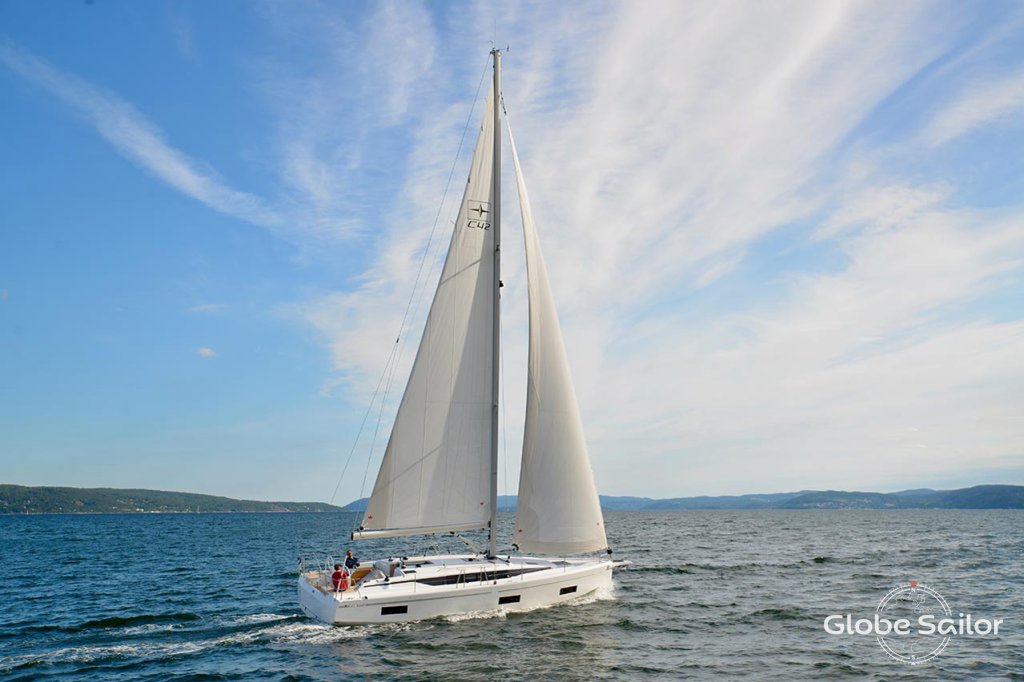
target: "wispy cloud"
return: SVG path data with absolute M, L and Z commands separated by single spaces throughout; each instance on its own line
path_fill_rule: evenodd
M 1019 127 L 1024 119 L 1024 69 L 988 78 L 979 83 L 971 82 L 958 94 L 951 104 L 939 112 L 922 133 L 924 140 L 931 146 L 941 145 L 987 125 L 1003 122 L 1016 123 Z
M 833 238 L 853 230 L 867 229 L 878 232 L 898 227 L 928 211 L 940 206 L 950 198 L 951 191 L 949 187 L 928 187 L 903 184 L 867 188 L 858 188 L 837 200 L 838 208 L 813 232 L 816 239 Z
M 835 146 L 884 98 L 940 52 L 919 8 L 910 4 L 890 13 L 877 13 L 872 7 L 834 3 L 752 8 L 735 5 L 696 5 L 685 12 L 666 2 L 651 13 L 624 8 L 591 53 L 598 56 L 581 87 L 579 106 L 553 126 L 535 118 L 527 119 L 522 147 L 543 150 L 543 162 L 526 162 L 534 185 L 540 186 L 538 211 L 563 228 L 553 238 L 552 250 L 573 246 L 579 254 L 556 281 L 572 307 L 582 295 L 598 294 L 627 306 L 666 289 L 666 278 L 679 284 L 706 279 L 709 264 L 740 252 L 765 233 L 819 210 L 823 197 L 811 189 Z M 907 29 L 916 23 L 923 27 L 916 35 Z M 648 64 L 665 64 L 672 68 L 650 69 Z M 862 49 L 870 35 L 875 48 Z M 547 70 L 559 79 L 557 63 Z M 510 74 L 508 90 L 512 92 L 516 77 Z M 716 266 L 719 277 L 728 271 Z
M 161 131 L 125 100 L 72 75 L 60 71 L 40 58 L 6 41 L 0 45 L 0 61 L 12 71 L 57 97 L 91 122 L 99 134 L 124 156 L 175 189 L 225 214 L 265 227 L 274 228 L 282 224 L 282 217 L 258 197 L 232 188 L 200 164 L 169 144 Z
M 1009 468 L 1017 458 L 1020 428 L 1009 407 L 1021 399 L 1024 370 L 1013 358 L 1024 353 L 1021 321 L 997 322 L 964 314 L 976 299 L 1013 281 L 1024 256 L 1024 231 L 1019 220 L 994 220 L 989 215 L 933 209 L 882 232 L 869 225 L 844 243 L 850 263 L 837 273 L 795 276 L 781 291 L 776 302 L 739 314 L 719 315 L 696 326 L 678 316 L 646 321 L 619 342 L 631 352 L 602 367 L 601 384 L 607 395 L 621 396 L 613 404 L 591 404 L 595 427 L 591 433 L 606 451 L 624 447 L 640 450 L 650 466 L 675 451 L 721 489 L 753 489 L 760 481 L 769 487 L 819 485 L 822 477 L 858 486 L 897 485 L 978 465 Z M 916 427 L 913 439 L 899 431 L 908 421 Z M 680 466 L 674 484 L 682 485 L 690 474 Z M 629 475 L 623 465 L 610 460 L 617 475 Z M 887 211 L 874 218 L 888 222 Z
M 214 303 L 207 303 L 193 306 L 188 309 L 188 313 L 211 315 L 220 313 L 224 311 L 226 307 L 224 304 Z
M 214 358 L 217 354 L 215 350 L 209 347 L 200 347 L 195 350 L 196 354 L 203 358 Z
M 193 34 L 192 26 L 188 18 L 182 8 L 184 6 L 178 6 L 178 11 L 172 11 L 168 17 L 169 27 L 179 52 L 187 61 L 196 62 L 199 60 L 199 54 Z
M 374 13 L 368 20 L 365 55 L 360 62 L 368 77 L 367 82 L 374 83 L 373 91 L 381 94 L 379 105 L 384 116 L 384 124 L 396 124 L 406 115 L 416 91 L 430 87 L 423 79 L 430 71 L 433 63 L 436 38 L 429 13 L 423 3 L 387 0 L 378 4 Z
M 298 210 L 296 218 L 308 233 L 347 238 L 379 230 L 381 221 L 390 219 L 390 210 L 375 203 L 382 187 L 398 193 L 406 167 L 407 128 L 420 120 L 424 104 L 436 101 L 440 87 L 435 73 L 426 78 L 432 67 L 436 36 L 425 6 L 417 2 L 383 2 L 351 19 L 313 7 L 268 6 L 269 20 L 277 37 L 287 45 L 297 35 L 321 57 L 310 64 L 294 64 L 291 48 L 278 52 L 269 48 L 266 58 L 256 62 L 252 68 L 270 107 L 277 112 L 277 141 L 280 179 L 288 189 Z

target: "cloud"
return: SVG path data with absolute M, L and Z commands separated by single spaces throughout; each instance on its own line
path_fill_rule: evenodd
M 520 5 L 500 10 L 502 23 L 518 42 L 505 59 L 505 87 L 567 343 L 599 481 L 609 493 L 741 492 L 832 485 L 883 486 L 976 469 L 1010 470 L 1024 434 L 1006 405 L 1019 404 L 1024 380 L 1013 358 L 1022 354 L 1019 313 L 994 315 L 992 305 L 1021 277 L 1024 249 L 1021 207 L 999 214 L 966 206 L 956 176 L 928 174 L 927 145 L 905 141 L 886 147 L 867 134 L 902 90 L 963 42 L 966 18 L 922 2 L 900 5 L 796 3 L 752 8 L 748 5 L 647 3 L 640 12 L 630 4 L 596 6 L 582 15 L 567 7 Z M 381 239 L 357 289 L 320 296 L 295 308 L 296 316 L 315 327 L 331 350 L 333 379 L 365 402 L 379 377 L 421 253 L 423 223 L 410 219 Z M 503 303 L 510 452 L 515 460 L 525 381 L 513 365 L 525 356 L 523 283 L 513 209 L 506 212 Z M 1007 78 L 985 91 L 1002 103 L 981 114 L 938 114 L 942 136 L 992 123 L 1016 105 L 1016 89 Z M 432 175 L 406 172 L 402 196 L 440 196 Z M 412 158 L 444 151 L 424 124 L 415 130 Z M 945 92 L 921 94 L 926 113 Z M 481 10 L 467 25 L 490 23 Z
M 664 291 L 669 283 L 689 285 L 716 264 L 718 277 L 727 273 L 722 263 L 737 263 L 749 245 L 768 232 L 820 210 L 822 195 L 807 191 L 840 141 L 891 92 L 941 52 L 926 21 L 917 35 L 907 29 L 924 19 L 919 8 L 911 4 L 891 13 L 879 13 L 869 6 L 829 3 L 750 9 L 735 5 L 695 5 L 682 20 L 680 10 L 669 3 L 656 5 L 653 14 L 623 8 L 601 43 L 590 78 L 585 79 L 573 114 L 545 127 L 542 120 L 527 121 L 522 147 L 543 153 L 542 162 L 526 161 L 537 196 L 538 212 L 562 227 L 550 241 L 552 251 L 575 248 L 576 256 L 555 281 L 571 307 L 585 294 L 626 306 Z M 649 70 L 649 64 L 666 64 L 672 68 Z
M 386 151 L 389 146 L 399 152 L 405 125 L 416 125 L 419 115 L 412 105 L 439 101 L 438 84 L 424 77 L 431 71 L 436 39 L 425 5 L 412 2 L 381 3 L 354 26 L 312 6 L 297 10 L 268 4 L 261 9 L 268 15 L 268 29 L 281 43 L 267 42 L 263 56 L 252 60 L 250 72 L 276 115 L 277 138 L 266 167 L 278 176 L 278 190 L 268 199 L 230 187 L 210 166 L 173 147 L 162 130 L 125 99 L 60 69 L 8 41 L 0 44 L 0 63 L 53 95 L 91 122 L 99 134 L 123 156 L 175 189 L 225 214 L 269 229 L 301 249 L 299 258 L 324 257 L 323 245 L 353 239 L 381 221 L 374 197 L 381 186 L 400 188 L 404 159 Z M 197 58 L 190 25 L 183 14 L 171 14 L 168 21 L 182 55 L 193 61 Z M 306 50 L 323 51 L 313 67 L 295 65 L 293 41 L 300 34 Z M 431 118 L 441 144 L 451 137 L 449 129 L 465 110 L 448 102 L 448 127 Z
M 388 0 L 377 5 L 375 13 L 367 21 L 368 32 L 364 45 L 366 49 L 361 65 L 374 84 L 372 91 L 378 94 L 385 125 L 397 123 L 405 117 L 417 90 L 429 87 L 423 80 L 432 68 L 436 40 L 430 16 L 422 3 L 397 0 Z
M 1024 261 L 1024 234 L 1020 217 L 999 220 L 988 214 L 934 208 L 885 231 L 873 230 L 871 222 L 843 243 L 850 262 L 838 272 L 793 277 L 774 302 L 742 314 L 718 315 L 698 326 L 680 319 L 650 320 L 620 342 L 632 352 L 602 369 L 602 393 L 618 399 L 591 408 L 593 437 L 604 454 L 622 447 L 644 452 L 648 467 L 671 453 L 685 461 L 664 471 L 667 489 L 684 487 L 692 475 L 723 490 L 820 486 L 823 478 L 848 486 L 895 486 L 964 469 L 966 464 L 1008 468 L 1019 457 L 1020 427 L 1011 407 L 1024 398 L 1024 368 L 1012 359 L 1024 352 L 1024 322 L 998 322 L 968 315 L 972 302 L 1011 283 Z M 887 209 L 874 216 L 877 223 L 890 220 Z M 900 430 L 909 422 L 916 428 L 912 438 Z M 892 203 L 867 200 L 863 204 L 891 207 Z
M 860 189 L 840 199 L 837 210 L 814 231 L 815 239 L 833 238 L 852 230 L 867 228 L 876 232 L 896 228 L 918 217 L 924 212 L 935 209 L 951 198 L 951 187 L 927 187 L 902 184 L 874 187 L 867 191 Z
M 1019 124 L 1024 110 L 1024 70 L 1018 70 L 1011 73 L 985 79 L 980 82 L 972 82 L 955 96 L 953 101 L 938 113 L 929 123 L 922 133 L 924 141 L 931 146 L 942 145 L 987 125 L 1011 121 Z
M 193 306 L 187 310 L 189 313 L 198 314 L 207 314 L 211 315 L 220 313 L 224 311 L 226 307 L 224 304 L 214 303 L 208 303 L 206 304 L 201 304 Z
M 267 228 L 276 228 L 282 225 L 282 216 L 257 196 L 233 189 L 208 170 L 166 141 L 163 133 L 128 102 L 81 79 L 58 70 L 43 60 L 7 42 L 0 44 L 0 61 L 12 71 L 57 97 L 91 122 L 99 134 L 124 156 L 173 188 L 224 214 Z
M 306 233 L 325 238 L 349 239 L 377 231 L 386 211 L 377 201 L 384 188 L 393 196 L 400 190 L 406 163 L 407 127 L 417 125 L 424 108 L 430 108 L 445 86 L 432 67 L 437 38 L 427 8 L 419 2 L 385 2 L 370 6 L 371 11 L 350 13 L 323 12 L 318 6 L 267 6 L 268 21 L 277 40 L 251 68 L 271 110 L 276 112 L 276 143 L 280 181 L 288 190 L 295 220 Z M 306 49 L 318 55 L 311 63 L 295 63 L 291 42 L 300 34 Z
M 203 358 L 214 358 L 217 354 L 213 348 L 207 347 L 200 347 L 195 350 L 196 354 Z
M 168 17 L 169 28 L 174 39 L 176 47 L 183 58 L 190 62 L 198 62 L 199 58 L 199 54 L 195 42 L 191 24 L 184 12 L 172 12 Z

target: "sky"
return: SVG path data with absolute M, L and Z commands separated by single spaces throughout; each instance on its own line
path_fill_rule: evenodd
M 596 479 L 602 494 L 668 497 L 821 489 L 878 490 L 1024 482 L 1024 6 L 1017 2 L 486 2 L 170 2 L 2 0 L 0 21 L 0 483 L 181 490 L 255 499 L 349 501 L 369 492 L 436 280 L 478 124 L 492 43 L 504 48 L 503 87 L 560 315 Z M 515 493 L 525 401 L 526 293 L 518 210 L 506 153 L 503 246 L 503 430 L 499 493 Z M 401 359 L 384 400 L 375 391 L 398 335 Z

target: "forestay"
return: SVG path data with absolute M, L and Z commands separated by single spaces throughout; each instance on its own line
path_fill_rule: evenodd
M 471 171 L 439 283 L 362 525 L 363 530 L 391 529 L 390 535 L 487 527 L 490 515 L 490 462 L 492 410 L 494 244 L 490 218 L 492 206 L 493 91 L 487 98 L 486 109 L 473 157 Z
M 551 554 L 569 554 L 605 549 L 607 544 L 601 510 L 588 455 L 576 397 L 571 378 L 558 318 L 545 267 L 515 144 L 509 128 L 510 139 L 522 215 L 526 254 L 529 300 L 529 353 L 527 405 L 516 522 L 515 543 L 521 551 Z

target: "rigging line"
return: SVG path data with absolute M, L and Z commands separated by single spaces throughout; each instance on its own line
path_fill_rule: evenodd
M 484 64 L 470 111 L 465 124 L 454 160 L 446 181 L 440 204 L 436 215 L 421 259 L 412 291 L 400 325 L 399 332 L 366 411 L 350 452 L 337 483 L 331 498 L 331 503 L 333 503 L 354 453 L 366 422 L 373 409 L 374 400 L 389 370 L 396 348 L 401 350 L 400 343 L 403 337 L 405 326 L 413 301 L 416 297 L 424 264 L 427 259 L 437 226 L 464 143 L 472 118 L 489 62 L 489 57 L 484 60 Z M 399 365 L 401 357 L 400 353 L 393 366 Z M 387 388 L 381 401 L 383 407 L 387 394 Z M 371 442 L 371 455 L 373 446 Z M 362 497 L 363 489 L 359 495 Z M 391 367 L 392 373 L 395 367 Z
M 387 396 L 394 377 L 398 362 L 397 361 L 391 365 L 388 380 L 386 383 L 384 392 L 382 396 L 376 426 L 374 432 L 360 489 L 359 499 L 363 499 L 368 474 L 381 424 Z M 353 518 L 353 523 L 352 530 L 354 531 L 359 523 L 360 523 L 358 515 Z

